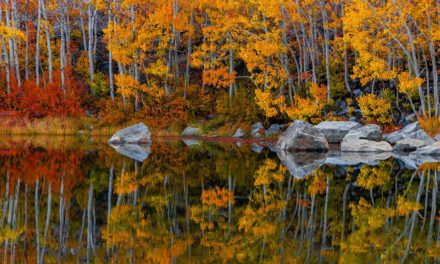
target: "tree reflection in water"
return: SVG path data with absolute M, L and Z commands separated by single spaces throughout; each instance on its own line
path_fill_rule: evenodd
M 422 165 L 416 171 L 404 168 L 397 160 L 387 159 L 374 166 L 366 165 L 345 166 L 324 165 L 303 178 L 296 178 L 279 160 L 278 155 L 267 150 L 255 154 L 248 145 L 201 143 L 190 148 L 178 141 L 153 143 L 149 158 L 142 162 L 134 161 L 118 154 L 104 143 L 87 141 L 71 138 L 52 138 L 18 139 L 10 138 L 0 143 L 0 238 L 2 259 L 5 263 L 92 262 L 162 263 L 179 262 L 211 262 L 254 263 L 258 262 L 303 263 L 330 262 L 353 263 L 394 262 L 435 262 L 440 260 L 440 225 L 438 188 L 440 165 L 435 163 Z

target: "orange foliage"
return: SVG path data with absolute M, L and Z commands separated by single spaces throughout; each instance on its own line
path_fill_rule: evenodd
M 438 117 L 432 117 L 420 116 L 418 119 L 419 122 L 422 129 L 426 132 L 431 136 L 435 136 L 438 134 L 440 134 L 440 118 Z
M 0 110 L 7 111 L 18 111 L 21 115 L 31 119 L 36 118 L 40 118 L 48 116 L 69 116 L 76 117 L 82 115 L 84 111 L 81 109 L 80 90 L 73 77 L 67 78 L 66 89 L 65 94 L 61 87 L 59 77 L 59 72 L 54 72 L 54 82 L 51 84 L 47 84 L 46 87 L 37 86 L 34 81 L 30 81 L 23 83 L 20 87 L 12 86 L 11 88 L 11 92 L 8 96 L 4 90 L 0 91 Z

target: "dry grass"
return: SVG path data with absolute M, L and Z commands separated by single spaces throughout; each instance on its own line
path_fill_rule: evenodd
M 113 127 L 93 128 L 93 120 L 86 118 L 74 118 L 52 117 L 31 120 L 20 117 L 0 117 L 0 134 L 5 135 L 82 135 L 104 136 L 111 135 L 119 128 Z

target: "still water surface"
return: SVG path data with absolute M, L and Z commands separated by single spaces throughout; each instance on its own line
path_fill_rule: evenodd
M 54 137 L 21 138 L 0 137 L 0 255 L 4 263 L 101 263 L 105 262 L 120 263 L 374 263 L 379 262 L 440 263 L 439 163 L 426 164 L 414 170 L 391 158 L 371 162 L 368 157 L 358 157 L 359 162 L 341 163 L 342 158 L 324 157 L 317 155 L 278 153 L 255 145 L 172 140 L 155 140 L 142 163 L 122 155 L 106 144 L 104 139 L 89 139 Z

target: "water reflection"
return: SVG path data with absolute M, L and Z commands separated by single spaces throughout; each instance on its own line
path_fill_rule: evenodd
M 27 139 L 1 138 L 0 143 L 0 252 L 3 261 L 9 263 L 87 262 L 158 263 L 214 262 L 249 263 L 260 262 L 303 263 L 330 262 L 353 263 L 392 262 L 435 262 L 440 260 L 440 220 L 438 204 L 439 163 L 427 163 L 413 170 L 403 164 L 401 160 L 386 157 L 372 160 L 363 156 L 342 156 L 336 153 L 322 156 L 271 152 L 266 148 L 255 152 L 255 146 L 244 144 L 217 144 L 200 141 L 196 144 L 178 141 L 152 143 L 148 158 L 140 162 L 119 154 L 102 140 L 91 141 L 72 138 L 43 138 Z

